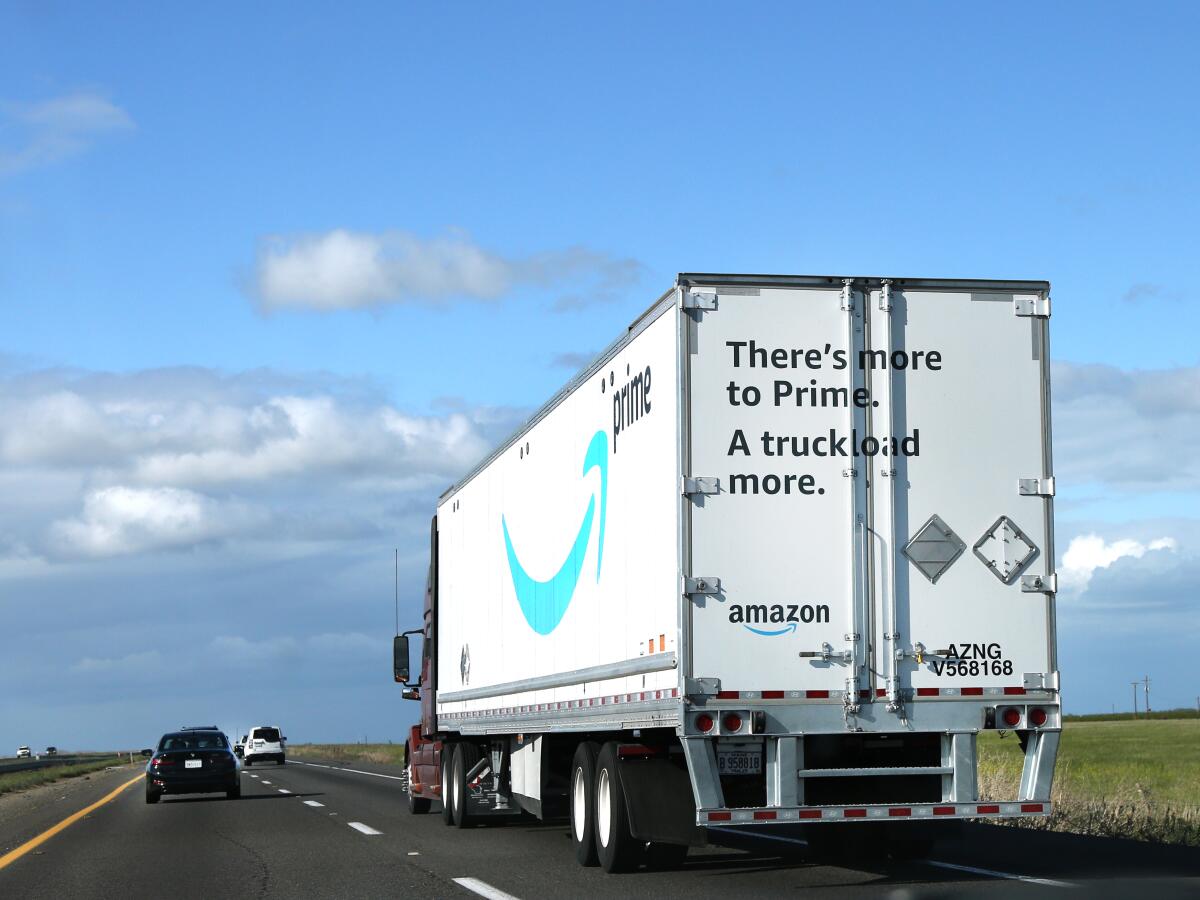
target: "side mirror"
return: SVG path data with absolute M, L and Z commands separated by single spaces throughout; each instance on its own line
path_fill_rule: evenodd
M 402 699 L 409 700 L 420 700 L 420 693 L 419 688 L 414 687 L 412 688 L 407 688 L 402 691 Z
M 393 649 L 394 682 L 406 684 L 410 681 L 408 635 L 395 635 Z

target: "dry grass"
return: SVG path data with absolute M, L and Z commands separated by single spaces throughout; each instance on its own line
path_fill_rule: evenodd
M 1200 767 L 1194 759 L 1200 747 L 1200 723 L 1165 722 L 1066 723 L 1052 793 L 1053 813 L 1048 819 L 1023 819 L 1012 822 L 1023 827 L 1156 842 L 1200 846 Z M 980 798 L 1005 801 L 1017 796 L 1021 770 L 1021 757 L 1016 737 L 991 733 L 980 737 Z
M 107 768 L 129 764 L 127 758 L 114 757 L 101 760 L 0 774 L 0 794 L 26 789 L 38 785 L 96 772 Z
M 404 762 L 404 748 L 402 744 L 288 744 L 287 754 L 298 758 L 342 762 L 369 762 L 388 765 L 402 766 Z

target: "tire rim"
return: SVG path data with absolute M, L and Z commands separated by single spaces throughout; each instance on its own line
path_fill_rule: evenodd
M 412 796 L 412 765 L 410 761 L 406 767 L 406 789 L 410 796 Z
M 457 810 L 461 802 L 461 795 L 459 773 L 459 767 L 455 764 L 452 768 L 453 776 L 451 779 L 451 805 L 453 810 Z
M 611 825 L 610 821 L 611 813 L 611 787 L 608 769 L 603 767 L 598 774 L 597 783 L 596 824 L 600 844 L 605 847 L 609 847 Z
M 587 791 L 582 767 L 576 767 L 573 777 L 572 804 L 572 815 L 575 838 L 578 843 L 582 843 L 585 835 Z

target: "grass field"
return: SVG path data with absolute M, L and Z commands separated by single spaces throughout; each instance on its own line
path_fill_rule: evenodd
M 111 758 L 74 764 L 0 774 L 0 794 L 2 794 L 64 779 L 88 774 L 114 766 L 128 764 L 128 758 L 115 757 Z
M 1048 827 L 1053 830 L 1200 845 L 1200 719 L 1165 718 L 1156 720 L 1092 721 L 1066 721 L 1057 764 L 1053 800 L 1056 807 L 1050 820 L 1027 820 L 1031 827 Z M 981 795 L 989 799 L 1012 799 L 1019 784 L 1022 759 L 1015 734 L 983 733 L 979 741 Z
M 385 764 L 404 765 L 404 748 L 402 744 L 358 744 L 289 744 L 287 748 L 288 755 L 301 758 L 329 760 L 342 762 L 363 761 Z

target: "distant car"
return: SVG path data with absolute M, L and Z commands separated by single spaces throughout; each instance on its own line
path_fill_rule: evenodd
M 244 734 L 234 745 L 234 753 L 241 759 L 244 755 L 244 749 L 247 738 Z
M 32 756 L 32 752 L 28 746 L 21 746 L 17 748 L 17 758 L 29 758 Z
M 164 734 L 146 768 L 145 797 L 148 804 L 157 803 L 164 794 L 207 793 L 224 792 L 229 799 L 238 799 L 241 794 L 239 769 L 227 737 L 216 728 L 192 728 Z
M 243 747 L 245 766 L 251 766 L 255 762 L 273 761 L 278 765 L 283 765 L 285 761 L 285 747 L 286 737 L 282 736 L 278 726 L 259 726 L 251 729 Z
M 55 746 L 47 746 L 45 753 L 46 756 L 55 756 L 59 753 Z

